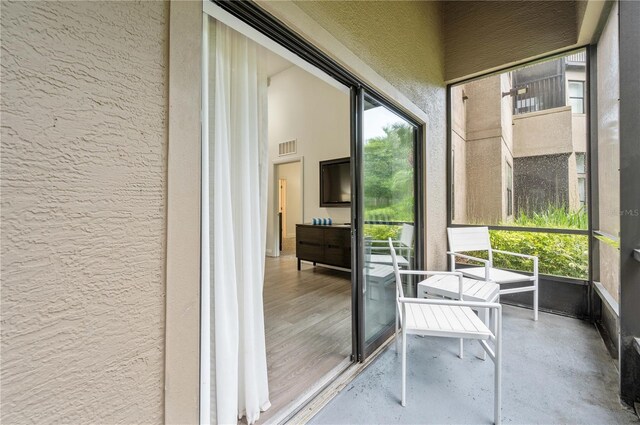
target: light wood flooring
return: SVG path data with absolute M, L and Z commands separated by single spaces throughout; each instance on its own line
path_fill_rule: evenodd
M 301 272 L 296 269 L 296 257 L 286 250 L 286 254 L 276 258 L 266 257 L 264 300 L 267 356 L 271 408 L 261 414 L 259 423 L 263 423 L 298 397 L 329 372 L 351 355 L 351 286 L 350 273 L 319 267 L 303 262 Z

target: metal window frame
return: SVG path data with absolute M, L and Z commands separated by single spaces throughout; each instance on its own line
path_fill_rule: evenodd
M 596 64 L 592 61 L 592 54 L 595 55 L 595 50 L 592 45 L 583 45 L 568 49 L 527 62 L 503 68 L 471 78 L 458 81 L 447 85 L 446 102 L 447 148 L 446 188 L 447 186 L 446 202 L 447 227 L 475 227 L 479 224 L 461 224 L 453 223 L 453 218 L 451 213 L 454 200 L 450 189 L 453 181 L 452 168 L 452 87 L 500 74 L 510 72 L 516 69 L 546 61 L 560 58 L 584 50 L 586 54 L 585 72 L 586 76 L 585 85 L 586 90 L 585 95 L 590 107 L 586 112 L 586 142 L 587 148 L 586 157 L 587 199 L 588 225 L 587 229 L 574 229 L 487 225 L 490 230 L 549 233 L 557 234 L 584 235 L 588 237 L 588 275 L 586 280 L 568 277 L 544 276 L 548 281 L 562 284 L 579 285 L 586 289 L 584 297 L 575 293 L 573 294 L 575 305 L 571 306 L 573 311 L 580 311 L 585 312 L 577 315 L 569 311 L 562 311 L 542 308 L 540 309 L 555 313 L 565 314 L 575 317 L 592 319 L 593 315 L 593 292 L 592 288 L 593 276 L 593 245 L 591 236 L 593 229 L 593 205 L 597 198 L 592 196 L 592 169 L 597 167 L 597 163 L 592 164 L 593 124 L 591 117 L 592 109 L 591 86 L 594 80 L 591 73 Z M 563 294 L 558 294 L 558 298 L 565 298 L 561 301 L 568 303 L 572 302 Z M 515 300 L 514 304 L 526 306 L 527 305 Z M 510 302 L 508 297 L 504 297 L 506 302 Z M 594 132 L 597 136 L 597 125 Z
M 580 99 L 582 102 L 582 111 L 580 112 L 574 112 L 572 108 L 572 113 L 579 114 L 585 114 L 586 112 L 585 105 L 585 101 L 586 85 L 587 87 L 586 81 L 578 80 L 567 80 L 567 84 L 568 90 L 567 89 L 568 98 L 569 100 L 574 99 Z M 569 88 L 571 84 L 572 83 L 580 83 L 582 87 L 582 97 L 571 96 L 570 90 Z

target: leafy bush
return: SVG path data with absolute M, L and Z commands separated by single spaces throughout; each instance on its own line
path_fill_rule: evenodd
M 364 231 L 365 237 L 369 237 L 374 240 L 382 240 L 386 241 L 389 237 L 395 240 L 398 239 L 401 228 L 400 226 L 394 225 L 364 224 Z
M 505 225 L 532 227 L 559 228 L 580 229 L 584 230 L 588 229 L 588 216 L 586 211 L 583 207 L 576 211 L 569 211 L 566 207 L 562 206 L 549 205 L 545 211 L 539 212 L 533 212 L 526 214 L 522 210 L 512 223 L 501 223 Z
M 530 232 L 521 232 L 493 230 L 490 233 L 491 242 L 494 249 L 539 256 L 539 273 L 543 274 L 569 277 L 581 279 L 588 279 L 588 236 L 582 235 Z M 522 258 L 500 254 L 494 254 L 494 263 L 495 267 L 517 270 L 532 271 L 532 261 Z

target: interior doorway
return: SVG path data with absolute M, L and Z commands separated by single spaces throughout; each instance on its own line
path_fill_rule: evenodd
M 303 223 L 304 210 L 303 209 L 304 201 L 303 172 L 302 158 L 297 158 L 290 162 L 281 162 L 274 164 L 274 175 L 277 181 L 277 190 L 273 193 L 277 193 L 276 212 L 278 216 L 279 255 L 295 255 L 296 224 Z

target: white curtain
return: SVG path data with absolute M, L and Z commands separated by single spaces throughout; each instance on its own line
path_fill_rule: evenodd
M 268 149 L 267 136 L 267 80 L 263 48 L 218 21 L 215 26 L 214 67 L 209 89 L 212 95 L 209 147 L 210 158 L 209 175 L 210 205 L 209 209 L 211 229 L 210 246 L 211 273 L 213 284 L 213 319 L 216 408 L 215 416 L 219 424 L 229 424 L 246 415 L 248 423 L 252 424 L 259 418 L 260 412 L 270 407 L 268 388 L 263 303 L 264 264 L 266 240 Z

